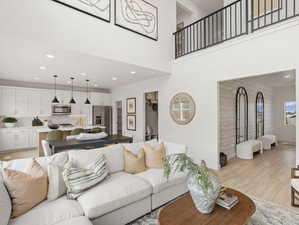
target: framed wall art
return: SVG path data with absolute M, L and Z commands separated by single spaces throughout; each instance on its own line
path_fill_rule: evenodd
M 169 111 L 172 118 L 177 124 L 181 125 L 185 125 L 191 122 L 193 119 L 195 115 L 196 111 L 196 107 L 195 103 L 193 99 L 189 94 L 185 93 L 182 92 L 177 94 L 171 99 Z
M 53 1 L 78 11 L 94 17 L 102 20 L 108 22 L 110 22 L 111 16 L 111 0 L 53 0 Z
M 157 41 L 158 39 L 158 8 L 151 4 L 143 0 L 115 0 L 115 25 L 116 25 L 141 35 Z
M 136 115 L 127 115 L 127 130 L 134 131 L 136 131 Z
M 128 98 L 127 101 L 127 114 L 136 114 L 136 98 Z

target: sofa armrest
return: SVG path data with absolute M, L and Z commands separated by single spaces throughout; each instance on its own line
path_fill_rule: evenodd
M 292 179 L 296 178 L 294 179 L 299 179 L 299 175 L 296 174 L 299 174 L 299 168 L 292 168 L 291 171 L 291 177 Z

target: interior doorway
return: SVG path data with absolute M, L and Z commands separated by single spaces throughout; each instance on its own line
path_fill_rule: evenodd
M 145 138 L 146 142 L 147 140 L 158 139 L 159 136 L 158 131 L 158 109 L 159 111 L 158 102 L 158 91 L 154 92 L 145 93 Z
M 267 155 L 275 154 L 273 152 L 287 149 L 290 152 L 282 151 L 286 154 L 291 154 L 295 159 L 296 151 L 296 70 L 288 70 L 255 76 L 219 82 L 219 144 L 220 166 L 226 165 L 226 159 L 230 159 L 235 158 L 244 160 L 260 158 L 262 154 Z
M 122 136 L 122 128 L 123 130 L 122 121 L 122 101 L 117 101 L 116 104 L 116 114 L 117 122 L 116 120 L 117 128 L 117 135 Z

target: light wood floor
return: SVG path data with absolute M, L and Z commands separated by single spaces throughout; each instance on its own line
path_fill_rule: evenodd
M 263 155 L 259 154 L 255 155 L 254 160 L 248 160 L 234 159 L 230 160 L 227 166 L 216 172 L 219 176 L 224 186 L 233 188 L 256 198 L 273 202 L 298 211 L 298 208 L 291 207 L 290 201 L 291 197 L 290 186 L 290 180 L 291 174 L 290 169 L 295 166 L 295 161 L 296 155 L 295 146 L 285 145 L 280 145 L 270 150 L 264 151 Z
M 7 161 L 17 159 L 28 158 L 37 157 L 37 150 L 35 149 L 33 150 L 28 150 L 12 152 L 8 152 L 0 153 L 0 161 Z

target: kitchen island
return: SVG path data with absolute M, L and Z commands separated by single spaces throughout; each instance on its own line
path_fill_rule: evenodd
M 44 156 L 42 144 L 41 145 L 42 140 L 46 140 L 49 132 L 54 131 L 54 129 L 50 129 L 49 127 L 43 126 L 44 127 L 39 127 L 36 129 L 37 133 L 37 146 L 38 156 Z M 72 130 L 79 128 L 82 128 L 86 130 L 96 128 L 106 129 L 102 126 L 88 126 L 84 127 L 76 126 L 62 126 L 55 130 L 59 130 L 63 132 L 63 139 L 64 139 L 71 134 Z
M 132 137 L 129 137 L 114 135 L 110 136 L 105 137 L 107 138 L 92 140 L 73 140 L 53 141 L 49 141 L 49 144 L 54 154 L 64 151 L 71 150 L 78 150 L 78 149 L 82 150 L 82 149 L 86 150 L 99 148 L 104 147 L 108 145 L 122 143 L 132 143 L 133 139 Z

